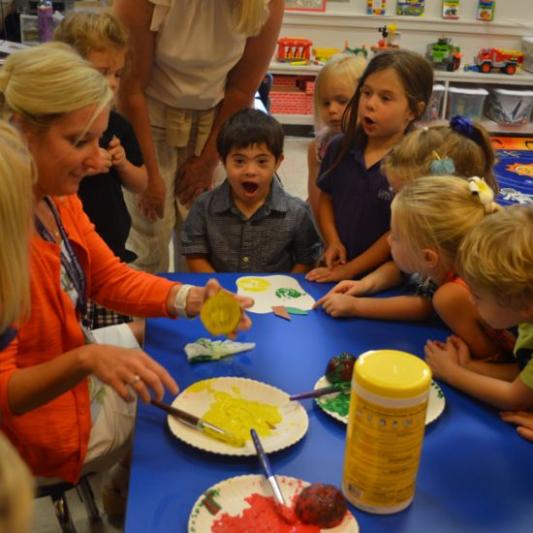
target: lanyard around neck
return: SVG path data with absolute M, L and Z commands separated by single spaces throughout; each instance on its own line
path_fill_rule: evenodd
M 77 311 L 82 320 L 86 317 L 87 302 L 86 287 L 86 276 L 80 264 L 77 256 L 72 246 L 55 205 L 49 197 L 45 197 L 44 200 L 52 213 L 60 233 L 63 245 L 60 248 L 61 264 L 73 285 L 78 295 L 77 304 Z M 34 216 L 37 230 L 42 238 L 47 241 L 55 243 L 55 239 L 50 232 L 44 225 L 38 216 Z

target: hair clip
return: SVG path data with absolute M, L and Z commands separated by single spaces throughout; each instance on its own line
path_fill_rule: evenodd
M 474 126 L 471 120 L 462 116 L 456 115 L 450 119 L 449 123 L 452 130 L 475 141 L 476 134 Z
M 430 171 L 431 175 L 436 176 L 450 175 L 454 174 L 456 169 L 454 163 L 452 159 L 448 157 L 441 158 L 437 152 L 433 151 L 434 158 L 430 166 Z
M 490 213 L 494 212 L 495 208 L 494 199 L 494 192 L 486 182 L 481 178 L 476 176 L 468 179 L 468 183 L 470 191 L 473 195 L 477 196 L 484 208 L 486 213 Z

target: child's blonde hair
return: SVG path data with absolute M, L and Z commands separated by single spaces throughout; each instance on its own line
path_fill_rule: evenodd
M 402 238 L 410 255 L 416 256 L 425 248 L 433 248 L 446 255 L 450 260 L 454 261 L 461 243 L 466 234 L 483 220 L 487 214 L 494 212 L 498 207 L 492 200 L 492 193 L 488 199 L 472 189 L 470 181 L 453 176 L 431 176 L 418 179 L 407 185 L 396 195 L 392 203 L 392 215 L 396 230 Z
M 128 42 L 128 35 L 126 30 L 116 17 L 109 12 L 94 13 L 90 12 L 75 12 L 66 16 L 61 22 L 54 33 L 54 40 L 66 43 L 75 48 L 85 59 L 91 51 L 104 51 L 110 49 L 122 50 L 127 48 Z
M 254 36 L 258 34 L 268 18 L 269 10 L 267 2 L 264 0 L 234 0 L 234 11 L 237 23 L 236 26 L 236 31 L 247 36 Z
M 0 334 L 11 324 L 27 314 L 30 306 L 29 273 L 29 242 L 33 225 L 33 203 L 32 186 L 35 179 L 35 171 L 31 155 L 17 132 L 4 121 L 0 121 L 0 283 Z
M 323 67 L 316 78 L 315 82 L 313 99 L 314 113 L 315 131 L 319 131 L 324 125 L 320 116 L 321 100 L 324 88 L 333 76 L 343 80 L 346 84 L 353 87 L 352 97 L 357 87 L 358 81 L 364 70 L 367 63 L 365 57 L 343 54 L 339 54 L 332 57 Z
M 496 194 L 499 189 L 493 171 L 495 157 L 488 133 L 484 127 L 478 124 L 472 124 L 475 140 L 455 131 L 451 126 L 438 126 L 427 128 L 419 128 L 409 133 L 385 158 L 382 165 L 383 172 L 387 175 L 392 175 L 403 184 L 422 176 L 435 175 L 435 161 L 449 159 L 455 169 L 448 169 L 447 173 L 466 178 L 474 176 L 482 176 Z
M 474 290 L 487 291 L 499 304 L 517 310 L 533 306 L 533 205 L 508 207 L 482 221 L 471 230 L 461 244 L 458 257 L 458 266 L 460 274 Z
M 111 102 L 113 94 L 105 78 L 69 46 L 62 43 L 47 43 L 38 46 L 17 51 L 9 56 L 0 72 L 0 109 L 3 118 L 11 119 L 12 115 L 17 115 L 29 126 L 46 128 L 61 115 L 92 105 L 97 107 L 86 128 L 90 127 L 92 123 Z
M 33 479 L 28 469 L 16 451 L 4 435 L 0 433 L 0 532 L 9 532 L 24 533 L 29 531 L 32 517 L 33 493 Z

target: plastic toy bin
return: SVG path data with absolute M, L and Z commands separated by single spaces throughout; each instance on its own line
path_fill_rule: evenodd
M 440 119 L 442 106 L 445 90 L 445 86 L 441 84 L 435 84 L 433 87 L 432 94 L 428 104 L 421 118 L 421 122 L 426 122 Z
M 456 115 L 464 116 L 468 118 L 477 120 L 481 119 L 485 100 L 488 94 L 488 91 L 482 88 L 473 88 L 451 87 L 448 90 L 448 101 L 447 118 L 450 118 Z
M 486 104 L 485 113 L 488 118 L 502 125 L 519 125 L 528 123 L 532 114 L 533 106 L 533 91 L 529 90 L 510 90 L 498 88 L 491 89 Z

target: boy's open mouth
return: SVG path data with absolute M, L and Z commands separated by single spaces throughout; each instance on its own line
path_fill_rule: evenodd
M 251 194 L 256 192 L 258 188 L 258 184 L 254 182 L 245 181 L 247 182 L 242 182 L 242 186 L 246 193 L 247 193 Z
M 371 126 L 376 124 L 376 122 L 372 119 L 369 117 L 365 116 L 363 119 L 364 124 L 368 126 Z

